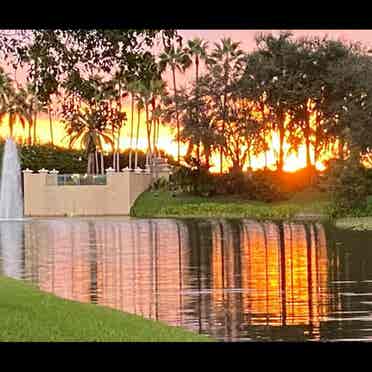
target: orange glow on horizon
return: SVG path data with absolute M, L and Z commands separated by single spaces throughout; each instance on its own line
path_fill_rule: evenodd
M 266 162 L 264 153 L 252 157 L 252 169 L 255 170 L 264 168 L 266 163 L 269 169 L 276 169 L 276 156 L 279 146 L 278 135 L 274 132 L 272 135 L 270 150 L 266 152 Z M 290 153 L 288 144 L 284 141 L 284 154 L 285 152 L 284 170 L 288 172 L 294 172 L 306 166 L 306 154 L 304 145 L 301 145 L 297 153 Z M 175 158 L 177 157 L 177 143 L 174 138 L 175 136 L 175 128 L 164 125 L 160 125 L 159 142 L 159 148 L 170 154 Z M 38 143 L 43 144 L 50 143 L 51 139 L 49 118 L 39 116 L 37 122 L 37 126 L 36 131 Z M 53 136 L 55 145 L 68 148 L 69 144 L 64 125 L 60 120 L 53 119 Z M 120 151 L 130 148 L 130 120 L 128 120 L 121 130 L 120 141 Z M 138 148 L 144 152 L 147 148 L 147 136 L 145 124 L 145 114 L 142 113 L 140 119 L 140 131 L 138 144 Z M 28 135 L 29 129 L 27 125 L 24 130 L 20 123 L 16 122 L 13 129 L 13 136 L 19 142 L 24 142 Z M 217 174 L 220 170 L 220 155 L 216 151 L 211 157 L 211 166 L 210 171 Z M 0 128 L 0 137 L 5 138 L 9 135 L 8 119 L 5 117 Z M 316 164 L 317 170 L 325 170 L 324 161 L 330 158 L 332 154 L 329 152 L 321 155 L 321 159 Z M 187 145 L 182 143 L 180 149 L 181 157 L 185 155 L 187 150 Z M 223 168 L 226 172 L 230 166 L 229 162 L 225 159 Z M 110 152 L 112 147 L 106 143 L 103 150 Z M 132 148 L 135 148 L 136 139 L 135 136 L 136 132 L 134 129 L 134 137 L 132 141 Z M 72 147 L 78 149 L 81 147 L 80 140 Z M 137 113 L 134 114 L 134 125 L 136 130 L 137 120 Z M 243 170 L 248 170 L 248 164 L 244 164 Z M 311 160 L 314 161 L 313 156 L 313 150 L 311 147 Z M 33 135 L 33 127 L 31 132 Z

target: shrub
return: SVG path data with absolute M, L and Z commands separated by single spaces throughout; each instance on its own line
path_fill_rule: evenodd
M 345 161 L 337 160 L 330 163 L 327 175 L 328 190 L 332 196 L 332 203 L 329 212 L 332 217 L 353 216 L 358 217 L 366 215 L 368 211 L 367 199 L 369 187 L 371 183 L 371 179 L 368 171 L 360 164 L 347 160 Z

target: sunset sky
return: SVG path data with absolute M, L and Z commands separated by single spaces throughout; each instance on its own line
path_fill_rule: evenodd
M 230 37 L 235 41 L 241 41 L 241 48 L 245 51 L 252 51 L 255 47 L 255 35 L 260 32 L 270 32 L 279 33 L 279 30 L 178 30 L 185 44 L 189 38 L 200 37 L 208 41 L 210 50 L 214 47 L 214 43 L 219 41 L 222 37 Z M 372 30 L 291 30 L 296 37 L 309 36 L 323 36 L 327 35 L 332 38 L 348 41 L 357 41 L 368 47 L 372 47 Z M 174 155 L 177 153 L 177 145 L 172 139 L 173 136 L 169 127 L 162 127 L 160 134 L 160 147 Z M 298 155 L 293 154 L 286 160 L 286 170 L 295 170 L 305 165 L 305 155 L 304 151 L 300 151 Z M 50 138 L 49 123 L 46 117 L 41 117 L 38 121 L 38 128 L 37 132 L 41 142 L 48 142 Z M 54 135 L 56 144 L 67 145 L 67 141 L 63 140 L 64 134 L 64 129 L 62 124 L 56 122 L 54 126 Z M 178 86 L 183 86 L 189 83 L 194 77 L 194 68 L 190 68 L 183 77 L 180 73 L 177 76 Z M 120 143 L 122 149 L 129 146 L 129 121 L 121 136 Z M 141 149 L 146 149 L 146 139 L 144 118 L 144 114 L 141 120 L 142 126 L 140 144 Z M 259 158 L 254 160 L 254 168 L 264 166 L 264 155 Z M 16 126 L 15 131 L 15 135 L 21 136 L 23 131 L 20 126 Z M 8 130 L 5 124 L 0 129 L 0 135 L 6 135 Z M 20 81 L 24 79 L 24 73 L 19 71 L 16 78 Z M 169 71 L 165 77 L 171 88 L 171 76 Z M 269 157 L 269 162 L 275 162 L 275 157 L 273 152 Z M 218 170 L 218 164 L 215 163 L 214 169 Z M 181 153 L 187 149 L 183 146 Z M 126 114 L 130 117 L 129 109 Z M 215 161 L 219 160 L 217 155 Z M 135 124 L 137 119 L 135 114 Z M 323 167 L 319 163 L 319 168 Z

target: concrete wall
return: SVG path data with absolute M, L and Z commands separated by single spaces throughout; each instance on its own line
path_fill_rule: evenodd
M 24 216 L 94 216 L 105 215 L 109 216 L 120 215 L 128 215 L 131 207 L 138 196 L 150 186 L 154 179 L 152 174 L 128 172 L 107 173 L 107 185 L 57 185 L 57 175 L 44 173 L 32 173 L 24 172 Z

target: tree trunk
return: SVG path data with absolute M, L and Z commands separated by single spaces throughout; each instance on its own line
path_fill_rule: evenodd
M 309 113 L 306 108 L 305 117 L 305 126 L 304 131 L 303 133 L 305 138 L 306 158 L 306 168 L 309 169 L 310 169 L 311 165 L 310 150 L 310 124 L 309 119 L 310 121 L 309 114 Z
M 138 109 L 138 119 L 137 126 L 136 139 L 136 143 L 135 160 L 135 169 L 138 168 L 138 145 L 139 139 L 140 121 L 140 117 L 141 111 L 142 110 Z
M 205 154 L 205 160 L 207 169 L 209 170 L 210 166 L 210 151 L 208 147 L 207 146 L 204 150 Z
M 95 174 L 99 173 L 99 169 L 98 158 L 97 148 L 95 151 L 95 169 L 94 174 Z
M 129 164 L 128 166 L 131 170 L 132 168 L 132 155 L 133 137 L 134 118 L 134 96 L 132 92 L 131 97 L 131 119 L 130 138 L 130 143 L 129 160 Z
M 151 151 L 151 127 L 149 133 L 149 114 L 148 103 L 147 101 L 145 105 L 146 115 L 146 121 L 147 139 L 148 144 L 147 148 L 146 161 L 146 167 L 150 166 L 149 165 L 149 159 Z
M 49 105 L 48 109 L 49 121 L 50 131 L 51 145 L 54 145 L 53 130 L 53 126 L 52 113 Z
M 12 114 L 9 114 L 8 119 L 9 130 L 10 134 L 10 138 L 13 138 L 13 126 L 12 119 L 13 121 Z
M 160 125 L 160 120 L 158 117 L 157 122 L 157 135 L 156 144 L 158 156 L 160 156 L 159 145 L 159 141 Z
M 224 135 L 226 122 L 226 106 L 227 94 L 225 90 L 224 96 L 223 113 L 222 133 L 222 135 Z M 223 143 L 220 148 L 220 172 L 222 175 L 223 171 L 223 145 L 224 147 Z
M 156 156 L 156 149 L 157 151 L 156 146 L 156 118 L 155 120 L 153 116 L 152 119 L 153 122 L 152 124 L 153 130 L 153 156 Z
M 117 143 L 117 147 L 116 158 L 117 171 L 120 172 L 120 143 L 121 127 L 121 122 L 120 125 L 118 129 Z
M 247 149 L 248 161 L 248 167 L 251 168 L 252 168 L 251 157 L 250 145 L 249 144 Z
M 268 151 L 264 151 L 265 163 L 264 168 L 267 169 L 268 165 L 267 152 Z
M 88 154 L 88 158 L 87 173 L 90 174 L 94 174 L 94 152 L 92 152 Z
M 225 83 L 224 94 L 223 113 L 222 133 L 224 135 L 225 130 L 226 120 L 227 94 L 227 86 L 229 78 L 227 67 L 225 70 L 225 78 L 224 76 Z M 223 146 L 225 145 L 221 145 L 220 154 L 220 172 L 222 175 L 223 171 Z M 228 67 L 229 60 L 228 58 L 227 61 L 227 65 Z
M 197 98 L 199 98 L 199 57 L 196 53 L 195 59 L 196 73 L 196 84 Z M 197 160 L 200 165 L 200 141 L 198 141 L 197 144 Z M 199 104 L 197 107 L 197 126 L 199 123 Z
M 177 160 L 179 164 L 180 162 L 180 132 L 179 115 L 178 110 L 177 93 L 176 84 L 175 67 L 173 64 L 172 66 L 173 84 L 174 91 L 175 107 L 176 111 L 176 115 L 177 135 Z
M 344 155 L 344 143 L 345 143 L 343 139 L 340 138 L 339 141 L 338 147 L 338 151 L 339 159 L 344 160 L 345 160 Z
M 87 166 L 87 174 L 90 174 L 91 164 L 91 157 L 89 153 L 88 157 Z
M 33 124 L 31 120 L 29 123 L 28 139 L 27 140 L 28 145 L 31 146 L 32 142 L 32 128 Z
M 103 176 L 104 172 L 104 159 L 102 151 L 100 153 L 101 169 L 101 173 Z
M 285 135 L 284 120 L 284 115 L 281 115 L 279 123 L 279 129 L 278 127 L 279 133 L 279 154 L 278 165 L 278 169 L 281 173 L 283 171 L 284 163 L 284 150 L 283 148 Z
M 37 140 L 36 142 L 37 135 L 36 132 L 37 116 L 37 111 L 35 110 L 34 116 L 33 131 L 33 144 L 36 144 Z
M 112 149 L 113 159 L 113 163 L 112 168 L 116 170 L 117 169 L 116 162 L 116 157 L 115 140 L 115 135 L 114 124 L 112 124 Z

